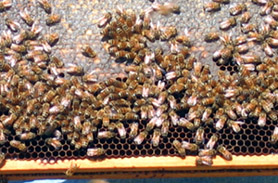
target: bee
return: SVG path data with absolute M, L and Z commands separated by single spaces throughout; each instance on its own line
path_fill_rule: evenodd
M 59 35 L 56 33 L 53 33 L 49 34 L 45 34 L 44 36 L 44 40 L 48 41 L 47 42 L 50 46 L 54 46 L 58 41 L 59 39 Z
M 219 34 L 216 32 L 211 32 L 207 34 L 206 34 L 204 39 L 206 42 L 210 42 L 217 41 L 219 38 Z
M 219 3 L 215 2 L 209 2 L 204 5 L 204 10 L 208 12 L 213 12 L 221 10 L 219 9 L 221 8 Z
M 204 128 L 203 127 L 199 127 L 196 132 L 195 139 L 196 144 L 200 144 L 204 142 Z
M 142 143 L 146 138 L 148 134 L 148 132 L 146 130 L 141 132 L 140 131 L 139 135 L 134 138 L 134 143 L 137 145 L 143 144 Z
M 15 32 L 18 31 L 21 27 L 19 23 L 12 20 L 8 18 L 5 19 L 5 23 L 9 28 L 10 30 Z
M 59 139 L 55 138 L 47 138 L 45 141 L 45 142 L 53 147 L 57 150 L 61 148 L 62 144 Z
M 8 116 L 5 116 L 5 118 L 1 120 L 3 124 L 5 127 L 8 126 L 12 126 L 15 121 L 17 118 L 17 116 L 13 113 Z
M 2 166 L 6 157 L 5 153 L 2 153 L 1 151 L 0 156 L 0 166 Z
M 236 19 L 233 17 L 230 18 L 225 20 L 224 19 L 221 23 L 220 21 L 220 29 L 222 30 L 226 30 L 236 25 Z
M 75 75 L 79 75 L 83 74 L 83 68 L 80 66 L 73 64 L 68 64 L 68 67 L 64 68 L 65 71 L 69 74 Z
M 210 156 L 205 156 L 199 157 L 200 156 L 196 157 L 196 164 L 198 165 L 202 165 L 211 166 L 213 164 L 212 157 Z
M 102 148 L 88 148 L 87 151 L 87 156 L 90 157 L 96 157 L 101 156 L 105 154 L 105 150 Z
M 241 24 L 247 24 L 251 18 L 251 16 L 250 12 L 247 12 L 243 13 L 239 20 Z
M 216 150 L 212 149 L 200 149 L 198 155 L 199 157 L 210 156 L 211 157 L 215 155 L 216 154 Z
M 262 107 L 265 111 L 266 112 L 268 113 L 271 112 L 271 111 L 274 106 L 272 102 L 271 101 L 261 100 L 260 103 Z
M 271 140 L 270 140 L 272 144 L 275 144 L 278 140 L 278 128 L 276 125 L 274 129 L 274 130 L 271 136 Z
M 167 137 L 168 135 L 169 130 L 169 126 L 170 124 L 168 120 L 167 121 L 163 121 L 162 124 L 161 129 L 161 133 L 162 137 Z
M 126 137 L 126 131 L 123 124 L 124 123 L 118 122 L 117 121 L 116 126 L 117 130 L 121 139 L 125 139 Z
M 197 104 L 198 98 L 197 97 L 199 96 L 195 95 L 193 95 L 189 97 L 187 101 L 187 104 L 190 106 L 195 106 Z
M 193 129 L 194 131 L 194 127 L 195 128 L 193 123 L 192 123 L 186 119 L 184 118 L 180 118 L 178 125 L 184 127 L 188 128 L 187 129 L 192 131 Z
M 237 133 L 240 132 L 241 129 L 240 126 L 241 125 L 245 123 L 241 121 L 235 121 L 229 120 L 228 122 L 228 126 L 232 127 L 233 131 Z
M 230 2 L 230 0 L 213 0 L 211 1 L 223 4 L 229 4 Z
M 179 117 L 174 110 L 171 110 L 169 113 L 170 118 L 172 123 L 174 126 L 179 125 L 180 125 L 180 122 Z M 186 120 L 185 118 L 184 120 Z
M 20 140 L 30 140 L 36 137 L 36 134 L 32 132 L 24 132 L 26 133 L 22 133 L 20 136 Z
M 100 131 L 97 133 L 97 137 L 100 139 L 109 139 L 115 136 L 115 133 L 114 133 L 110 131 Z
M 266 43 L 270 45 L 268 46 L 274 47 L 278 47 L 278 39 L 272 38 L 268 38 L 267 40 L 266 38 Z
M 182 148 L 186 149 L 190 151 L 197 151 L 199 147 L 198 146 L 198 145 L 191 143 L 190 143 L 186 141 L 182 141 Z
M 232 160 L 232 154 L 222 145 L 221 145 L 217 147 L 217 151 L 223 156 L 225 160 Z
M 268 15 L 264 18 L 264 22 L 269 25 L 270 25 L 271 28 L 274 28 L 278 26 L 278 22 L 270 15 Z
M 4 0 L 0 2 L 0 11 L 4 11 L 6 9 L 11 7 L 13 3 L 12 4 L 12 0 Z
M 44 10 L 46 13 L 50 14 L 52 9 L 51 5 L 49 1 L 50 0 L 38 0 L 38 1 L 40 5 Z
M 234 120 L 238 119 L 237 118 L 237 115 L 236 114 L 232 109 L 231 107 L 227 107 L 225 110 L 226 113 L 229 117 L 230 118 Z
M 105 27 L 108 23 L 109 25 L 109 21 L 110 22 L 112 18 L 112 14 L 109 12 L 107 13 L 102 17 L 98 20 L 98 27 L 100 28 Z
M 161 34 L 161 39 L 162 41 L 166 41 L 173 37 L 177 35 L 177 29 L 174 27 L 167 27 L 169 28 L 165 28 L 164 30 Z
M 274 5 L 275 4 L 271 1 L 268 1 L 261 10 L 260 13 L 261 16 L 263 16 L 271 13 L 272 9 Z
M 172 3 L 168 3 L 160 4 L 156 2 L 152 4 L 152 8 L 155 12 L 156 11 L 162 15 L 166 15 L 165 16 L 170 14 L 171 13 L 179 14 L 180 12 L 180 6 L 176 5 L 178 4 Z
M 130 126 L 130 130 L 129 137 L 131 138 L 135 138 L 133 137 L 137 136 L 138 132 L 139 124 L 135 122 L 133 123 L 131 123 Z
M 11 140 L 10 142 L 9 140 L 10 145 L 15 148 L 21 151 L 26 151 L 27 149 L 26 145 L 25 144 L 20 142 L 20 141 L 15 140 Z
M 218 135 L 214 134 L 210 137 L 210 138 L 208 142 L 205 147 L 207 148 L 205 149 L 213 149 L 213 148 L 218 140 Z
M 71 164 L 68 170 L 66 170 L 65 175 L 68 176 L 73 176 L 73 175 L 79 168 L 80 167 L 76 164 Z
M 46 21 L 46 25 L 50 26 L 51 25 L 58 23 L 61 21 L 61 16 L 57 14 L 51 14 L 47 16 Z
M 265 126 L 266 122 L 266 117 L 267 117 L 265 112 L 262 112 L 259 114 L 258 125 L 261 127 Z
M 181 157 L 183 158 L 187 155 L 186 154 L 185 148 L 182 147 L 182 143 L 177 140 L 174 140 L 173 143 L 173 145 L 178 152 Z
M 146 37 L 150 42 L 154 42 L 155 40 L 155 33 L 152 29 L 150 30 L 145 29 L 142 31 L 142 35 Z
M 191 46 L 191 42 L 189 36 L 190 36 L 189 33 L 187 29 L 185 29 L 184 32 L 185 35 L 180 35 L 175 38 L 175 40 L 179 43 L 184 45 L 185 46 L 191 47 L 189 46 Z M 180 50 L 178 49 L 177 49 L 178 51 Z
M 243 3 L 239 3 L 241 4 L 238 4 L 230 8 L 230 13 L 233 17 L 234 16 L 238 15 L 244 11 L 248 10 L 247 9 L 246 5 Z
M 25 10 L 21 10 L 19 14 L 20 14 L 20 16 L 23 20 L 28 26 L 32 26 L 34 22 L 34 20 L 31 16 L 27 9 L 23 9 Z
M 154 147 L 157 147 L 159 145 L 159 141 L 161 134 L 161 130 L 159 129 L 154 129 L 153 135 L 151 141 L 151 142 Z
M 82 54 L 87 57 L 91 58 L 95 58 L 96 56 L 96 54 L 94 50 L 89 46 L 86 46 L 82 48 Z

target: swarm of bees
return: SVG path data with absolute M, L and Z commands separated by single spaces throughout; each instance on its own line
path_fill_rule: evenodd
M 229 129 L 236 134 L 241 133 L 243 125 L 246 125 L 246 119 L 252 118 L 256 120 L 259 127 L 263 128 L 268 121 L 277 121 L 278 83 L 275 78 L 278 66 L 273 51 L 278 45 L 276 13 L 277 9 L 275 2 L 257 1 L 252 1 L 262 7 L 261 16 L 265 16 L 265 24 L 258 28 L 249 23 L 251 16 L 245 3 L 237 4 L 228 9 L 231 17 L 219 23 L 219 30 L 223 33 L 211 32 L 204 36 L 205 41 L 211 43 L 217 41 L 221 42 L 222 47 L 213 54 L 213 60 L 219 65 L 236 65 L 239 71 L 228 74 L 220 68 L 215 79 L 210 71 L 209 65 L 204 64 L 191 54 L 192 43 L 189 31 L 185 29 L 182 33 L 173 26 L 162 26 L 152 21 L 152 14 L 157 12 L 163 15 L 176 14 L 182 11 L 178 5 L 171 3 L 160 4 L 155 1 L 150 8 L 144 11 L 138 16 L 134 11 L 117 8 L 115 16 L 109 12 L 99 19 L 98 25 L 105 49 L 111 58 L 126 63 L 125 71 L 126 77 L 122 79 L 112 78 L 99 82 L 93 72 L 85 73 L 83 68 L 76 64 L 65 64 L 62 60 L 51 54 L 52 48 L 59 40 L 59 36 L 55 31 L 41 36 L 42 28 L 34 17 L 24 8 L 18 13 L 29 28 L 23 29 L 19 23 L 8 18 L 4 20 L 8 30 L 2 32 L 0 38 L 0 110 L 4 111 L 0 117 L 0 145 L 7 143 L 12 147 L 23 154 L 29 150 L 26 142 L 34 140 L 38 136 L 45 136 L 44 142 L 55 151 L 62 149 L 64 137 L 75 150 L 86 150 L 86 156 L 90 158 L 101 157 L 107 155 L 107 149 L 94 144 L 95 140 L 106 141 L 116 139 L 127 140 L 131 143 L 140 146 L 148 141 L 154 149 L 159 148 L 164 139 L 169 139 L 171 129 L 181 129 L 186 133 L 193 135 L 192 140 L 184 138 L 171 138 L 170 145 L 183 159 L 188 154 L 196 154 L 196 165 L 212 166 L 214 155 L 220 155 L 226 160 L 232 160 L 232 155 L 229 148 L 219 139 L 223 129 Z M 54 26 L 60 22 L 62 18 L 59 14 L 54 14 L 50 1 L 46 0 L 38 0 L 38 4 L 46 13 L 45 25 Z M 220 10 L 222 6 L 229 4 L 229 0 L 215 0 L 203 6 L 205 12 L 214 12 Z M 260 44 L 266 55 L 264 59 L 254 53 L 249 53 L 249 43 Z M 81 51 L 84 56 L 94 59 L 98 54 L 88 45 L 84 45 Z M 242 36 L 235 37 L 225 32 L 237 24 L 241 25 Z M 159 47 L 152 49 L 148 44 L 161 41 L 169 43 L 169 52 Z M 0 11 L 7 11 L 12 5 L 12 1 L 5 0 L 0 3 Z M 275 145 L 278 140 L 278 127 L 275 127 L 269 141 Z M 66 172 L 66 176 L 72 176 L 78 169 L 78 165 L 72 165 Z M 207 135 L 206 129 L 213 129 L 215 133 Z M 7 139 L 13 133 L 17 137 L 11 140 Z M 5 153 L 1 153 L 1 160 L 5 160 Z

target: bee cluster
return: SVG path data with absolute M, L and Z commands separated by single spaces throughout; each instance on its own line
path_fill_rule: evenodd
M 124 77 L 107 79 L 99 82 L 94 73 L 87 73 L 81 66 L 74 64 L 64 65 L 63 61 L 52 55 L 52 48 L 59 40 L 59 33 L 41 34 L 42 28 L 36 19 L 31 16 L 27 9 L 21 9 L 19 15 L 28 28 L 24 29 L 18 22 L 7 18 L 5 22 L 7 29 L 2 32 L 0 38 L 0 122 L 0 138 L 1 150 L 0 159 L 11 158 L 53 158 L 96 157 L 103 156 L 110 157 L 148 155 L 198 155 L 195 162 L 199 165 L 212 165 L 213 158 L 217 153 L 227 160 L 232 160 L 232 154 L 244 154 L 248 153 L 265 154 L 275 151 L 278 138 L 277 116 L 278 100 L 278 82 L 275 75 L 278 70 L 277 59 L 273 53 L 278 44 L 278 38 L 276 29 L 276 1 L 257 0 L 253 2 L 263 7 L 260 16 L 265 16 L 264 24 L 258 28 L 249 23 L 251 16 L 245 3 L 237 3 L 229 9 L 231 17 L 219 23 L 219 29 L 223 33 L 211 32 L 202 38 L 211 44 L 220 40 L 222 47 L 214 53 L 212 58 L 221 69 L 216 73 L 211 73 L 211 68 L 192 54 L 194 43 L 188 30 L 180 33 L 175 26 L 163 26 L 153 20 L 152 16 L 157 13 L 168 17 L 171 13 L 178 14 L 183 10 L 174 3 L 161 3 L 155 2 L 138 16 L 134 11 L 118 8 L 115 14 L 108 12 L 98 21 L 104 47 L 111 58 L 126 64 Z M 54 13 L 49 0 L 38 0 L 38 5 L 46 12 L 45 24 L 52 27 L 60 23 L 62 16 Z M 215 0 L 203 6 L 206 12 L 214 12 L 229 4 L 229 0 Z M 81 48 L 82 54 L 90 59 L 95 59 L 99 55 L 87 44 Z M 224 32 L 233 28 L 239 22 L 243 35 L 235 37 Z M 6 12 L 12 5 L 12 0 L 2 0 L 0 4 L 0 12 Z M 253 45 L 261 46 L 266 56 L 265 58 L 249 51 Z M 159 46 L 151 47 L 154 42 L 168 45 L 168 50 Z M 66 173 L 71 176 L 78 165 L 72 165 L 72 169 Z M 226 67 L 230 74 L 225 72 Z

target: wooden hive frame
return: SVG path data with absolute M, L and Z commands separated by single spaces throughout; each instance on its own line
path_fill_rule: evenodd
M 213 164 L 211 167 L 205 166 L 195 166 L 195 156 L 188 156 L 184 159 L 177 157 L 144 157 L 120 158 L 100 160 L 79 159 L 75 160 L 59 160 L 53 164 L 49 163 L 45 164 L 37 160 L 6 160 L 0 171 L 1 177 L 10 180 L 24 180 L 48 178 L 61 178 L 80 179 L 103 178 L 154 178 L 187 177 L 218 177 L 241 176 L 252 176 L 273 175 L 277 175 L 278 171 L 278 155 L 268 155 L 264 156 L 233 156 L 233 161 L 227 161 L 218 156 L 213 159 Z M 73 176 L 69 177 L 65 175 L 66 170 L 73 164 L 80 166 Z

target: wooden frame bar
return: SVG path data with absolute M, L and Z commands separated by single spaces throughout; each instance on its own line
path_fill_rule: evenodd
M 140 178 L 163 177 L 202 177 L 211 176 L 215 177 L 226 176 L 239 176 L 278 175 L 278 155 L 268 155 L 266 156 L 233 156 L 233 161 L 227 161 L 218 156 L 213 161 L 213 166 L 209 167 L 205 166 L 200 166 L 196 167 L 195 162 L 195 156 L 188 156 L 184 159 L 177 157 L 152 157 L 122 158 L 98 160 L 91 160 L 85 159 L 81 160 L 58 160 L 55 164 L 44 163 L 40 160 L 32 160 L 28 161 L 18 160 L 7 160 L 4 165 L 0 169 L 0 175 L 5 178 L 5 177 L 9 180 L 23 180 L 43 178 L 80 178 L 84 179 L 93 178 Z M 79 168 L 72 177 L 66 177 L 65 172 L 72 164 L 77 164 Z

